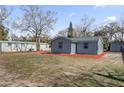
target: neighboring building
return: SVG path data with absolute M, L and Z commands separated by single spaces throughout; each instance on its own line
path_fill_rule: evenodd
M 115 41 L 117 42 L 111 42 L 110 45 L 110 51 L 113 52 L 120 52 L 124 51 L 124 43 L 119 42 Z
M 75 54 L 99 54 L 103 53 L 103 48 L 102 39 L 99 37 L 91 37 L 75 38 L 71 38 L 61 37 L 57 37 L 52 40 L 51 51 L 53 53 L 60 53 Z
M 0 52 L 11 52 L 24 51 L 36 51 L 36 43 L 34 42 L 27 42 L 13 41 L 0 41 Z M 49 44 L 45 43 L 40 43 L 40 50 L 51 50 L 49 48 Z

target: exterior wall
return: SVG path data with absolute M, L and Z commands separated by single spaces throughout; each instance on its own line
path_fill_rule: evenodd
M 58 38 L 52 41 L 51 52 L 54 53 L 70 53 L 71 49 L 71 42 L 69 40 L 62 38 Z M 62 49 L 60 49 L 58 48 L 58 44 L 59 42 L 63 42 L 63 46 Z
M 124 44 L 122 44 L 122 50 L 124 53 Z
M 97 50 L 97 54 L 99 54 L 103 53 L 103 44 L 101 39 L 100 38 L 97 44 L 98 44 Z
M 75 55 L 76 53 L 79 54 L 101 54 L 103 51 L 103 47 L 102 40 L 100 39 L 97 41 L 93 41 L 83 42 L 85 41 L 74 43 L 67 39 L 60 37 L 58 38 L 57 38 L 52 41 L 51 50 L 52 53 L 61 53 L 74 54 L 74 49 L 75 50 L 73 45 L 73 47 L 70 45 L 75 44 L 76 44 L 76 48 L 75 46 L 76 50 L 76 52 Z M 63 47 L 61 50 L 58 46 L 59 41 L 60 42 L 63 42 Z M 84 48 L 84 43 L 88 43 L 88 49 Z
M 24 51 L 30 51 L 28 50 L 33 49 L 33 51 L 36 51 L 36 45 L 34 44 L 19 44 L 18 48 L 19 47 L 18 51 L 19 50 Z
M 41 45 L 40 43 L 40 50 L 46 50 L 46 51 L 50 50 L 49 46 L 50 45 L 46 43 L 42 43 Z
M 77 43 L 77 53 L 80 54 L 97 54 L 97 42 L 81 42 Z M 88 49 L 86 49 L 82 46 L 84 46 L 84 43 L 88 43 Z
M 30 51 L 32 49 L 34 51 L 36 51 L 36 44 L 34 43 L 26 43 L 12 42 L 3 42 L 5 41 L 1 42 L 1 49 L 0 47 L 2 53 L 3 52 L 11 52 L 24 51 Z M 41 50 L 49 50 L 49 45 L 47 43 L 43 43 L 43 45 L 41 42 L 40 49 Z M 47 46 L 47 47 L 46 48 L 46 46 Z
M 121 44 L 117 43 L 111 43 L 110 46 L 110 51 L 113 52 L 120 52 L 121 50 Z

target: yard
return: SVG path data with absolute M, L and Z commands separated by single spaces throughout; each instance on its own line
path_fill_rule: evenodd
M 124 68 L 122 54 L 120 53 L 109 53 L 100 59 L 94 59 L 77 57 L 65 56 L 49 56 L 44 54 L 34 53 L 9 53 L 5 54 L 0 54 L 0 86 L 57 86 L 74 87 L 79 86 L 77 87 L 98 86 L 124 86 Z

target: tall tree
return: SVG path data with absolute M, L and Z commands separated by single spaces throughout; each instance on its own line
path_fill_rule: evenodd
M 8 9 L 6 6 L 0 5 L 0 25 L 2 25 L 6 26 L 4 25 L 8 23 L 8 18 L 9 18 L 11 14 L 13 9 L 12 8 Z
M 103 40 L 104 49 L 107 50 L 108 50 L 109 46 L 109 42 L 113 41 L 114 40 L 119 40 L 118 33 L 120 33 L 120 29 L 121 29 L 118 22 L 109 22 L 111 23 L 107 23 L 107 24 L 103 26 L 99 26 L 98 29 L 97 27 L 94 33 L 94 36 L 101 36 Z
M 89 18 L 88 16 L 84 15 L 81 20 L 81 21 L 80 25 L 77 26 L 76 31 L 76 32 L 79 36 L 80 37 L 87 36 L 87 32 L 91 30 L 91 27 L 95 20 L 94 18 Z
M 116 40 L 120 38 L 116 38 L 117 36 L 118 31 L 120 34 L 120 29 L 121 29 L 118 22 L 112 22 L 110 23 L 109 23 L 104 26 L 109 37 L 109 41 L 112 41 L 113 39 L 117 39 Z
M 120 37 L 120 41 L 123 42 L 124 40 L 124 16 L 122 16 L 119 21 L 120 31 L 119 31 L 121 36 Z
M 11 37 L 10 37 L 12 41 L 18 41 L 19 39 L 19 37 L 15 34 L 11 34 Z
M 50 35 L 44 34 L 41 40 L 42 40 L 43 43 L 49 43 L 50 44 L 51 43 L 51 39 Z
M 109 36 L 107 35 L 107 31 L 105 27 L 106 26 L 99 26 L 95 28 L 94 36 L 98 36 L 102 37 L 103 41 L 102 44 L 103 42 L 103 47 L 105 51 L 109 49 Z
M 73 32 L 72 22 L 70 22 L 68 30 L 68 37 L 71 38 L 74 36 L 74 30 Z
M 6 6 L 2 6 L 1 4 L 0 9 L 0 40 L 7 40 L 8 32 L 9 29 L 5 26 L 7 25 L 9 21 L 8 20 L 12 12 L 12 8 L 8 9 Z
M 20 20 L 18 20 L 13 23 L 13 27 L 22 30 L 20 31 L 25 31 L 30 33 L 35 37 L 37 50 L 38 52 L 40 49 L 40 41 L 42 40 L 40 40 L 42 36 L 44 33 L 48 33 L 49 31 L 53 29 L 53 26 L 56 21 L 55 14 L 56 16 L 56 12 L 52 11 L 43 11 L 41 7 L 39 6 L 21 6 L 21 8 L 24 13 L 24 14 Z
M 66 30 L 62 30 L 58 32 L 56 36 L 68 37 L 68 29 L 64 29 Z

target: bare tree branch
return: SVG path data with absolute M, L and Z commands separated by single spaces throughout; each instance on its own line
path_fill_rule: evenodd
M 32 33 L 33 36 L 35 36 L 37 44 L 37 50 L 39 50 L 38 48 L 40 41 L 40 37 L 42 37 L 43 33 L 48 32 L 53 29 L 53 25 L 54 25 L 56 21 L 55 14 L 56 16 L 56 12 L 48 11 L 45 12 L 45 10 L 44 12 L 40 6 L 21 6 L 21 8 L 24 13 L 23 17 L 19 19 L 22 19 L 20 20 L 16 20 L 20 22 L 18 23 L 19 22 L 14 22 L 13 25 L 13 27 L 21 30 L 22 31 L 26 31 Z

